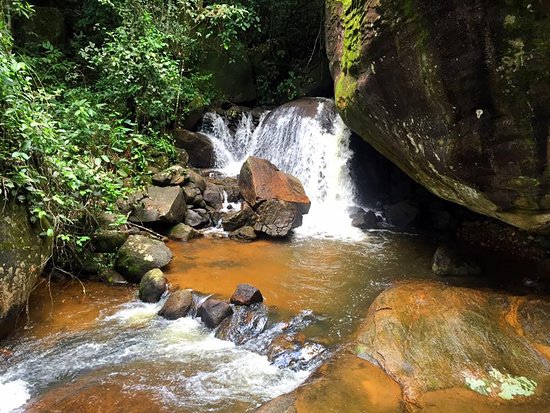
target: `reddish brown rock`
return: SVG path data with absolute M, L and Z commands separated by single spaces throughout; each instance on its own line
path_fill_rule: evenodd
M 182 317 L 186 316 L 192 307 L 193 303 L 193 297 L 191 292 L 187 290 L 176 290 L 170 294 L 166 302 L 158 314 L 159 315 L 169 320 L 175 320 Z
M 243 198 L 254 208 L 263 201 L 268 200 L 279 200 L 288 202 L 296 205 L 302 214 L 306 214 L 309 210 L 311 204 L 310 200 L 307 196 L 301 183 L 298 179 L 290 175 L 280 171 L 277 167 L 267 160 L 255 157 L 249 157 L 242 166 L 239 177 L 239 185 Z
M 253 304 L 263 302 L 263 297 L 259 289 L 249 284 L 239 284 L 237 287 L 230 300 L 232 304 L 249 306 Z

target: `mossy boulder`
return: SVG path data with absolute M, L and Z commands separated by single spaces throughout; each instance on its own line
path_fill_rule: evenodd
M 164 268 L 169 264 L 173 256 L 169 248 L 161 241 L 155 240 L 145 236 L 139 235 L 131 235 L 118 251 L 115 263 L 115 269 L 129 281 L 135 283 L 139 283 L 144 275 L 149 271 L 156 268 Z
M 519 297 L 491 292 L 448 286 L 441 283 L 422 281 L 400 282 L 378 296 L 372 304 L 358 333 L 356 355 L 378 365 L 391 377 L 402 386 L 404 400 L 414 406 L 422 406 L 425 393 L 448 389 L 469 389 L 490 399 L 497 405 L 505 400 L 525 401 L 532 395 L 535 399 L 546 391 L 545 386 L 550 378 L 548 327 L 549 323 L 548 301 L 540 298 Z
M 142 278 L 140 282 L 139 289 L 139 297 L 141 301 L 148 303 L 155 303 L 159 301 L 166 290 L 168 282 L 163 272 L 160 269 L 156 268 L 147 272 Z
M 11 330 L 24 307 L 31 292 L 48 259 L 52 252 L 52 238 L 40 236 L 41 233 L 47 231 L 47 223 L 34 225 L 29 221 L 30 216 L 25 206 L 12 201 L 2 201 L 0 204 L 2 212 L 0 219 L 1 224 L 0 239 L 0 338 L 5 337 Z
M 347 125 L 408 174 L 438 196 L 526 230 L 550 233 L 549 125 L 550 121 L 550 3 L 541 1 L 526 3 L 515 1 L 495 3 L 470 0 L 455 2 L 448 0 L 327 0 L 326 41 L 331 70 L 335 83 L 335 98 L 337 107 Z

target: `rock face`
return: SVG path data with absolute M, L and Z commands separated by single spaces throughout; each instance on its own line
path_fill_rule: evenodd
M 145 197 L 134 206 L 134 210 L 130 218 L 131 222 L 152 223 L 160 222 L 163 223 L 177 223 L 181 221 L 185 218 L 186 212 L 185 196 L 181 188 L 177 186 L 164 187 L 150 186 L 147 190 Z
M 52 252 L 52 238 L 40 237 L 40 233 L 45 230 L 38 225 L 31 225 L 28 212 L 25 207 L 12 201 L 0 202 L 2 209 L 0 239 L 0 339 L 4 337 L 11 331 L 31 292 L 37 279 L 41 273 L 46 262 Z
M 258 217 L 254 226 L 254 229 L 259 232 L 262 232 L 270 236 L 279 237 L 284 237 L 293 229 L 299 227 L 302 223 L 302 215 L 297 204 L 276 200 L 270 200 L 262 203 L 257 210 Z
M 358 334 L 357 355 L 377 364 L 391 377 L 401 385 L 405 401 L 422 406 L 422 397 L 426 392 L 446 389 L 467 387 L 490 398 L 501 400 L 533 395 L 540 380 L 547 380 L 550 376 L 547 329 L 550 322 L 546 309 L 550 307 L 549 301 L 446 286 L 435 282 L 401 282 L 382 293 L 373 303 Z
M 142 278 L 140 282 L 139 291 L 139 299 L 147 303 L 155 303 L 159 301 L 166 290 L 167 286 L 167 280 L 163 273 L 160 269 L 156 268 L 147 272 Z
M 206 135 L 189 131 L 184 129 L 177 129 L 172 132 L 175 139 L 175 143 L 178 148 L 184 149 L 188 154 L 189 158 L 188 162 L 193 166 L 199 168 L 212 168 L 215 164 L 215 156 L 213 143 Z
M 305 192 L 301 182 L 296 178 L 283 172 L 279 171 L 277 167 L 267 160 L 255 157 L 249 157 L 242 166 L 239 177 L 239 186 L 243 197 L 253 208 L 263 201 L 275 199 L 292 203 L 298 206 L 299 210 L 302 214 L 306 214 L 309 210 L 311 203 Z
M 495 3 L 466 0 L 462 2 L 427 0 L 412 2 L 392 0 L 328 0 L 327 4 L 327 51 L 335 84 L 336 104 L 346 124 L 407 173 L 435 194 L 481 213 L 531 231 L 550 232 L 549 124 L 550 120 L 550 43 L 546 40 L 550 34 L 550 7 L 548 2 L 535 2 L 528 8 L 516 2 Z
M 187 290 L 178 290 L 171 293 L 166 302 L 158 314 L 163 317 L 169 320 L 174 320 L 186 316 L 189 312 L 192 307 L 193 303 L 193 297 L 191 292 Z
M 172 254 L 169 248 L 163 242 L 151 239 L 147 237 L 139 235 L 131 235 L 119 250 L 117 254 L 115 265 L 115 269 L 127 279 L 128 281 L 138 283 L 145 274 L 149 271 L 156 268 L 162 268 L 169 264 L 172 258 Z

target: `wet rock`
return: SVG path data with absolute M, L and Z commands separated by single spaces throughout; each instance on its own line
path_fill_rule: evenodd
M 200 237 L 202 234 L 190 226 L 182 223 L 179 223 L 170 229 L 168 233 L 168 238 L 175 241 L 186 242 L 190 241 L 191 239 Z
M 163 187 L 166 186 L 176 186 L 181 185 L 185 182 L 186 176 L 185 170 L 181 165 L 176 165 L 157 173 L 153 175 L 152 180 L 154 185 Z
M 128 239 L 118 251 L 115 263 L 115 269 L 123 275 L 130 282 L 138 283 L 146 272 L 155 268 L 162 268 L 169 264 L 172 258 L 172 254 L 169 248 L 163 242 L 140 235 L 131 235 Z
M 433 258 L 432 270 L 435 274 L 443 276 L 477 275 L 481 273 L 480 265 L 473 259 L 467 256 L 463 251 L 447 246 L 441 246 L 437 248 Z
M 240 228 L 247 226 L 253 227 L 256 222 L 257 217 L 255 213 L 251 207 L 247 203 L 243 203 L 241 211 L 227 213 L 223 216 L 222 221 L 222 226 L 224 230 L 229 232 L 234 231 Z
M 228 202 L 238 202 L 240 198 L 240 189 L 237 178 L 223 176 L 219 177 L 209 177 L 207 180 L 208 183 L 219 187 L 223 197 L 223 193 L 224 191 Z
M 268 321 L 268 309 L 263 305 L 258 304 L 251 306 L 239 306 L 235 307 L 232 315 L 223 320 L 216 332 L 216 337 L 223 340 L 227 340 L 239 345 L 241 345 L 258 336 L 264 331 Z
M 542 165 L 547 165 L 548 155 L 541 145 L 548 135 L 549 104 L 548 69 L 550 63 L 547 42 L 536 40 L 548 38 L 550 19 L 546 2 L 531 3 L 529 17 L 521 18 L 524 6 L 518 3 L 442 2 L 405 7 L 403 2 L 374 3 L 366 0 L 347 2 L 329 0 L 327 4 L 326 37 L 331 70 L 335 83 L 335 101 L 346 124 L 415 180 L 440 197 L 526 230 L 550 232 L 550 220 L 548 191 L 539 189 L 548 187 L 550 177 Z M 463 38 L 483 40 L 490 50 L 475 43 L 463 43 Z M 519 61 L 514 57 L 520 48 L 527 59 Z
M 169 320 L 173 320 L 184 317 L 188 314 L 193 305 L 193 297 L 191 292 L 187 290 L 176 290 L 170 294 L 166 302 L 158 314 L 163 317 Z
M 361 208 L 357 208 L 350 213 L 350 218 L 352 218 L 351 225 L 358 228 L 363 229 L 373 229 L 377 228 L 378 218 L 373 211 L 366 211 Z
M 212 184 L 208 182 L 205 189 L 203 192 L 203 198 L 206 204 L 218 210 L 222 208 L 224 199 L 223 192 L 223 188 L 217 185 Z
M 242 166 L 238 180 L 243 198 L 255 209 L 262 201 L 269 200 L 275 200 L 285 201 L 296 205 L 301 214 L 306 214 L 309 210 L 311 203 L 305 192 L 301 182 L 296 178 L 283 172 L 279 171 L 277 167 L 267 160 L 255 157 L 249 157 Z
M 214 328 L 220 324 L 226 317 L 230 316 L 233 312 L 232 307 L 227 303 L 223 301 L 212 298 L 210 298 L 203 302 L 197 311 L 197 316 L 204 322 L 206 326 L 210 328 Z
M 398 283 L 378 296 L 370 307 L 365 320 L 359 330 L 356 350 L 359 357 L 378 364 L 383 370 L 401 385 L 405 401 L 416 406 L 422 406 L 422 397 L 426 392 L 455 388 L 461 389 L 467 387 L 494 400 L 528 397 L 533 394 L 539 383 L 550 376 L 550 364 L 547 351 L 538 351 L 546 340 L 548 323 L 548 313 L 535 312 L 541 301 L 526 297 L 518 297 L 484 291 L 447 286 L 438 282 L 413 281 Z
M 259 303 L 263 301 L 263 297 L 259 289 L 249 284 L 239 284 L 231 297 L 230 302 L 233 304 L 243 306 L 249 306 L 253 304 Z
M 302 223 L 302 215 L 297 205 L 293 203 L 277 200 L 270 200 L 262 203 L 256 211 L 258 217 L 254 227 L 255 231 L 262 232 L 270 236 L 277 237 L 285 237 L 293 229 L 299 227 Z
M 304 370 L 313 365 L 315 360 L 325 355 L 326 349 L 323 345 L 305 340 L 304 334 L 281 334 L 273 340 L 268 349 L 267 356 L 270 362 L 276 366 L 282 368 L 290 368 L 294 370 Z
M 234 231 L 229 234 L 229 237 L 236 240 L 246 242 L 250 242 L 256 239 L 257 235 L 253 227 L 247 226 L 245 226 Z
M 209 137 L 201 133 L 197 133 L 182 129 L 177 129 L 173 131 L 176 147 L 185 149 L 189 157 L 189 164 L 197 168 L 212 168 L 215 164 L 215 156 L 213 144 Z
M 13 328 L 18 317 L 23 309 L 36 282 L 51 254 L 53 237 L 43 237 L 39 235 L 49 227 L 48 223 L 44 221 L 41 225 L 31 225 L 30 216 L 25 206 L 13 201 L 0 201 L 0 209 L 2 213 L 0 217 L 1 228 L 0 233 L 0 339 L 6 336 Z
M 388 223 L 393 226 L 401 229 L 410 228 L 415 222 L 420 212 L 417 207 L 411 204 L 407 201 L 403 201 L 391 205 L 386 208 L 385 213 L 385 217 Z
M 121 246 L 125 243 L 129 236 L 129 231 L 125 230 L 114 230 L 102 229 L 96 232 L 92 238 L 93 247 L 96 252 L 109 253 L 116 253 Z
M 164 187 L 150 186 L 147 190 L 145 197 L 134 206 L 134 210 L 129 219 L 130 221 L 138 223 L 177 223 L 184 220 L 186 212 L 185 196 L 181 188 L 177 186 L 169 187 Z
M 167 280 L 163 273 L 160 269 L 156 268 L 147 272 L 142 278 L 140 282 L 139 289 L 139 299 L 147 303 L 155 303 L 159 301 L 166 290 L 167 286 Z
M 210 222 L 210 217 L 207 211 L 203 209 L 188 209 L 187 214 L 185 220 L 185 224 L 192 227 L 197 228 L 203 228 L 209 225 L 211 221 Z
M 126 279 L 120 274 L 113 270 L 108 270 L 110 269 L 103 271 L 100 275 L 100 279 L 107 283 L 111 285 L 117 286 L 118 285 L 127 285 L 128 283 Z

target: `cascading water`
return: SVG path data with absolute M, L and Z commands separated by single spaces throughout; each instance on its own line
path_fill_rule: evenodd
M 350 132 L 336 111 L 333 101 L 326 99 L 305 99 L 284 105 L 264 115 L 260 120 L 258 127 L 254 128 L 252 116 L 244 114 L 235 132 L 233 134 L 222 117 L 213 113 L 207 113 L 202 131 L 210 137 L 214 144 L 218 168 L 225 174 L 231 176 L 237 175 L 243 162 L 252 155 L 267 159 L 281 170 L 299 178 L 312 202 L 311 210 L 304 218 L 304 225 L 297 230 L 297 234 L 330 236 L 355 239 L 363 236 L 360 231 L 352 227 L 346 208 L 354 205 L 354 188 L 348 165 L 353 152 L 349 149 Z

